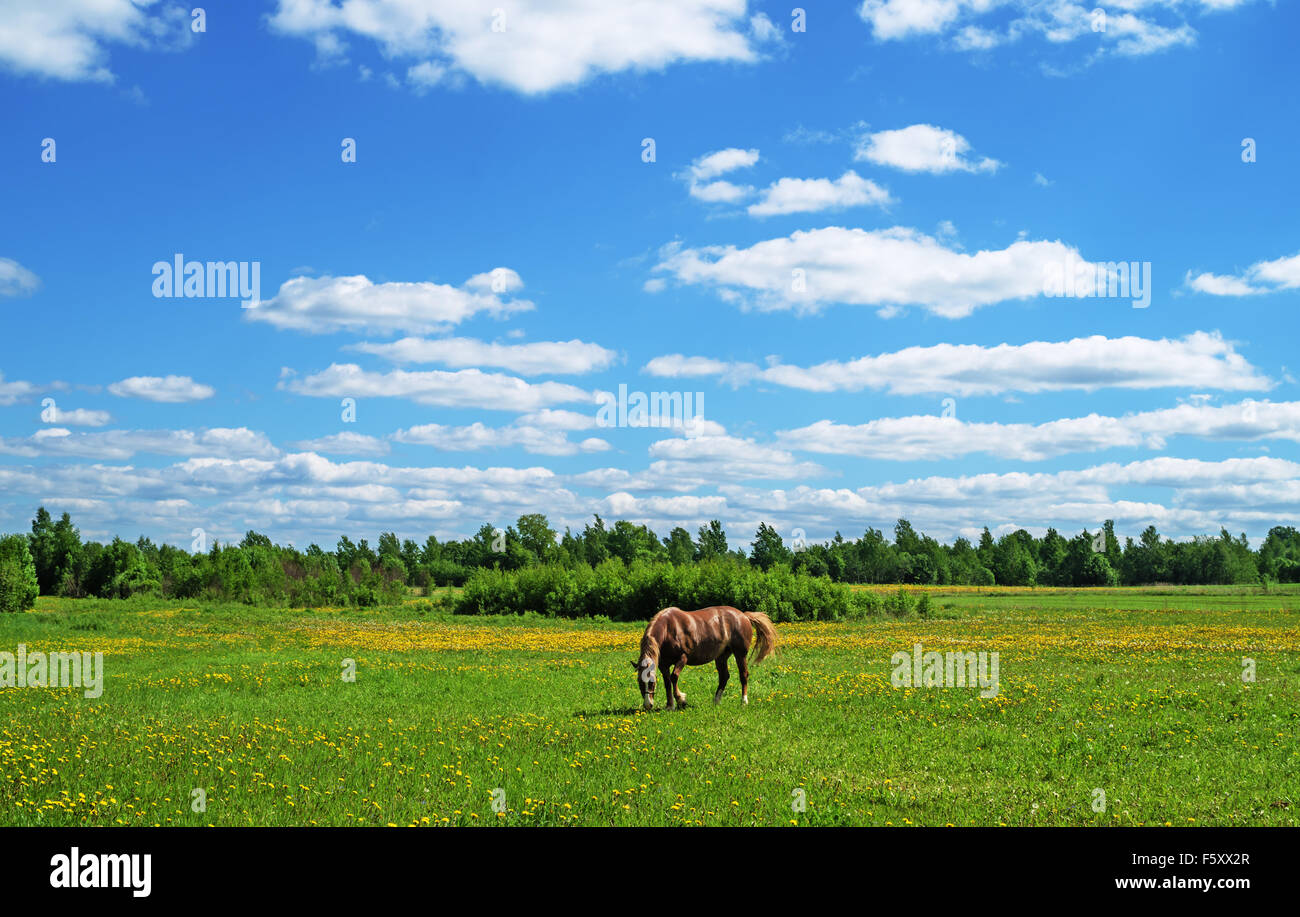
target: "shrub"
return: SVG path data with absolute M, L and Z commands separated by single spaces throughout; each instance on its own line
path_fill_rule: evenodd
M 912 606 L 905 589 L 900 586 L 895 595 L 888 600 L 885 605 L 886 610 L 892 615 L 898 617 L 905 617 L 910 611 Z
M 551 617 L 584 617 L 617 620 L 646 620 L 662 608 L 672 606 L 690 609 L 727 604 L 746 611 L 764 612 L 775 621 L 838 620 L 880 613 L 880 599 L 870 592 L 857 592 L 826 577 L 793 572 L 784 564 L 775 564 L 767 571 L 721 559 L 688 566 L 638 560 L 629 565 L 614 557 L 591 568 L 549 564 L 508 571 L 487 568 L 474 571 L 453 609 L 458 614 L 539 614 Z

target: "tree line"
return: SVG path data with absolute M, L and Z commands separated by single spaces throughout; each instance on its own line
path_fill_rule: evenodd
M 397 603 L 412 589 L 463 585 L 475 571 L 491 569 L 508 572 L 541 565 L 594 568 L 607 561 L 684 564 L 723 562 L 769 570 L 778 567 L 839 583 L 1007 586 L 1096 586 L 1164 583 L 1194 585 L 1300 581 L 1300 533 L 1293 527 L 1274 527 L 1256 551 L 1243 535 L 1200 536 L 1181 542 L 1160 537 L 1154 525 L 1121 543 L 1110 520 L 1094 533 L 1086 530 L 1068 538 L 1049 528 L 1041 538 L 1021 529 L 995 538 L 986 527 L 975 543 L 962 536 L 947 544 L 916 531 L 908 520 L 899 518 L 890 537 L 870 526 L 860 538 L 804 543 L 788 540 L 769 524 L 760 524 L 748 551 L 731 546 L 721 521 L 711 520 L 693 535 L 681 526 L 660 537 L 648 527 L 619 519 L 609 526 L 598 514 L 580 531 L 556 532 L 544 514 L 525 514 L 504 530 L 485 523 L 470 539 L 440 541 L 432 534 L 421 544 L 386 531 L 374 545 L 342 536 L 331 551 L 313 543 L 305 549 L 274 544 L 268 536 L 250 530 L 238 544 L 214 543 L 205 551 L 189 551 L 143 537 L 134 542 L 116 538 L 106 544 L 82 539 L 68 512 L 56 520 L 41 506 L 28 534 L 0 537 L 0 599 L 6 608 L 30 607 L 36 594 L 78 597 L 122 598 L 139 595 L 298 605 L 368 605 Z

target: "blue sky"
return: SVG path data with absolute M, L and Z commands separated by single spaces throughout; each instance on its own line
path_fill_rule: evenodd
M 460 537 L 533 511 L 579 529 L 593 513 L 669 528 L 721 518 L 735 541 L 747 541 L 760 520 L 814 539 L 890 526 L 901 515 L 940 538 L 1017 529 L 1079 531 L 1113 517 L 1121 534 L 1249 533 L 1293 522 L 1300 499 L 1300 403 L 1292 373 L 1300 243 L 1292 231 L 1300 125 L 1290 112 L 1299 14 L 1292 4 L 1244 0 L 1131 0 L 1104 8 L 1062 0 L 889 0 L 803 6 L 802 32 L 789 6 L 729 0 L 596 3 L 280 0 L 209 5 L 197 32 L 193 11 L 166 2 L 7 2 L 0 11 L 0 170 L 6 219 L 0 222 L 0 531 L 25 530 L 37 504 L 71 512 L 86 534 L 188 542 L 195 527 L 224 540 L 254 528 L 295 544 L 377 535 Z M 154 263 L 186 260 L 259 264 L 260 300 L 154 297 Z M 698 422 L 602 426 L 597 398 L 624 385 L 631 392 L 704 393 Z M 1150 286 L 1087 297 L 1050 295 L 1050 280 L 1074 265 L 1136 264 Z

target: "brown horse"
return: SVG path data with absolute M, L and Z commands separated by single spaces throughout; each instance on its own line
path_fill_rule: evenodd
M 631 664 L 638 670 L 638 681 L 645 710 L 653 710 L 656 685 L 656 667 L 663 675 L 668 693 L 667 709 L 671 710 L 685 701 L 686 695 L 678 689 L 678 679 L 684 667 L 716 662 L 719 680 L 713 703 L 719 703 L 729 677 L 728 657 L 735 656 L 740 676 L 743 703 L 747 704 L 748 664 L 746 658 L 754 631 L 758 633 L 753 662 L 757 664 L 772 654 L 777 644 L 777 635 L 769 617 L 764 613 L 744 612 L 729 606 L 714 606 L 689 612 L 673 607 L 660 610 L 648 623 L 640 644 L 640 658 Z

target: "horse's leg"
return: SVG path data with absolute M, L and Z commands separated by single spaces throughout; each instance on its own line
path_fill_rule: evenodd
M 671 666 L 665 661 L 661 659 L 660 664 L 661 679 L 664 686 L 667 697 L 666 702 L 666 709 L 671 710 L 675 709 L 676 705 L 676 693 L 673 675 Z
M 684 654 L 674 669 L 672 677 L 672 689 L 676 698 L 678 703 L 684 705 L 686 699 L 686 695 L 678 690 L 678 684 L 680 675 L 687 663 L 687 658 Z
M 721 699 L 726 685 L 729 678 L 728 655 L 729 654 L 725 653 L 716 660 L 716 666 L 718 674 L 718 686 L 714 698 L 714 705 L 718 704 Z
M 738 653 L 736 656 L 742 691 L 742 703 L 748 704 L 747 688 L 748 678 L 748 664 L 746 656 Z

